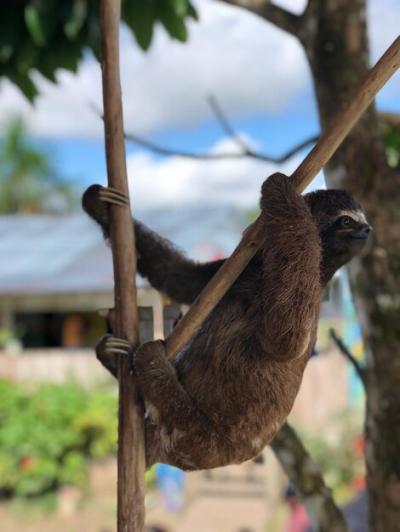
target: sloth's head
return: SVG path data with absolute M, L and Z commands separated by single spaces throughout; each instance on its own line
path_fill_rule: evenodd
M 360 253 L 367 241 L 372 229 L 368 223 L 361 207 L 350 194 L 344 190 L 319 190 L 308 194 L 304 196 L 319 230 L 323 254 L 323 266 L 326 276 L 330 277 L 339 268 Z

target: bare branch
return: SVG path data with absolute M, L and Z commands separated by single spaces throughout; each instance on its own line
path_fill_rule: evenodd
M 126 133 L 125 136 L 126 141 L 134 143 L 148 150 L 161 155 L 170 156 L 176 156 L 189 159 L 212 160 L 242 158 L 247 156 L 241 152 L 239 153 L 197 153 L 166 147 L 147 140 L 132 133 Z
M 210 160 L 223 160 L 249 158 L 277 164 L 282 164 L 306 147 L 316 143 L 320 137 L 315 135 L 306 139 L 280 156 L 272 156 L 254 150 L 240 138 L 224 115 L 215 98 L 211 95 L 208 99 L 213 110 L 219 122 L 227 133 L 236 143 L 240 147 L 241 151 L 236 153 L 198 153 L 170 148 L 163 146 L 143 138 L 133 133 L 124 133 L 124 137 L 126 141 L 134 143 L 154 153 L 166 156 L 176 156 L 188 159 L 209 161 Z M 92 102 L 88 102 L 91 109 L 103 120 L 103 116 L 101 110 Z
M 343 356 L 348 360 L 355 370 L 362 383 L 365 389 L 366 385 L 366 373 L 365 371 L 354 356 L 346 346 L 342 340 L 337 334 L 334 329 L 330 328 L 329 331 L 330 336 L 336 345 Z
M 259 16 L 283 30 L 295 36 L 298 36 L 301 29 L 302 21 L 302 17 L 272 3 L 268 0 L 218 0 L 227 4 L 246 9 Z
M 342 513 L 336 505 L 330 490 L 325 483 L 322 474 L 303 444 L 301 440 L 293 428 L 286 422 L 270 444 L 276 456 L 289 479 L 295 486 L 306 508 L 311 519 L 314 523 L 318 523 L 318 530 L 321 532 L 346 532 L 347 528 Z
M 242 149 L 244 154 L 250 153 L 250 148 L 237 133 L 232 126 L 226 117 L 221 108 L 215 96 L 211 95 L 208 97 L 208 101 L 216 117 L 223 129 L 227 134 L 231 138 L 235 141 L 238 146 Z
M 211 95 L 208 98 L 210 105 L 223 129 L 236 143 L 242 150 L 236 153 L 198 153 L 171 148 L 166 147 L 152 142 L 132 133 L 125 133 L 125 139 L 155 153 L 166 156 L 178 156 L 183 158 L 199 160 L 218 160 L 250 158 L 270 163 L 281 164 L 285 162 L 302 150 L 318 141 L 319 136 L 317 135 L 307 138 L 284 153 L 280 156 L 273 156 L 254 150 L 240 138 L 222 111 L 215 97 Z M 379 116 L 388 123 L 397 124 L 400 120 L 400 115 L 393 113 L 379 113 Z M 97 114 L 101 114 L 98 109 Z
M 131 133 L 125 133 L 125 139 L 158 154 L 168 156 L 178 156 L 184 158 L 198 160 L 220 160 L 250 158 L 266 162 L 270 162 L 280 164 L 286 161 L 300 151 L 308 146 L 317 142 L 319 137 L 317 136 L 311 137 L 305 140 L 280 156 L 272 156 L 255 151 L 249 148 L 237 153 L 197 153 L 169 148 L 149 141 Z

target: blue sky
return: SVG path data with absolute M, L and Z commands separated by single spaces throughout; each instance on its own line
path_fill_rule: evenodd
M 237 131 L 244 132 L 256 142 L 259 150 L 271 155 L 278 156 L 290 149 L 295 144 L 318 133 L 318 120 L 315 111 L 310 111 L 306 114 L 293 105 L 281 115 L 263 115 L 238 118 L 231 121 Z M 77 181 L 84 186 L 91 183 L 95 179 L 102 181 L 106 178 L 105 160 L 103 142 L 101 138 L 73 137 L 51 138 L 42 136 L 35 139 L 35 143 L 40 147 L 51 153 L 57 165 L 67 177 Z M 211 119 L 189 127 L 171 128 L 153 132 L 145 137 L 159 144 L 168 147 L 201 153 L 208 151 L 220 141 L 224 139 L 225 135 L 220 126 L 215 120 Z M 127 143 L 126 147 L 128 155 L 141 152 L 141 148 L 132 143 Z M 153 155 L 157 160 L 161 156 Z
M 213 151 L 235 149 L 213 116 L 206 100 L 208 93 L 215 95 L 236 129 L 256 148 L 277 156 L 304 139 L 318 132 L 318 123 L 309 71 L 301 47 L 293 38 L 246 12 L 209 0 L 197 0 L 201 22 L 191 24 L 189 42 L 184 45 L 171 41 L 160 28 L 149 52 L 145 54 L 140 51 L 126 30 L 121 33 L 121 64 L 126 129 L 166 146 L 195 151 Z M 13 112 L 20 112 L 25 116 L 36 142 L 51 152 L 61 172 L 82 188 L 93 182 L 105 182 L 105 164 L 102 135 L 102 123 L 91 106 L 101 107 L 100 69 L 92 57 L 88 56 L 82 63 L 77 76 L 61 71 L 58 76 L 59 83 L 56 87 L 39 78 L 42 93 L 33 110 L 8 81 L 0 84 L 0 116 L 4 117 L 0 127 Z M 204 163 L 184 160 L 177 157 L 161 158 L 129 144 L 128 149 L 128 171 L 134 196 L 145 207 L 176 205 L 189 202 L 222 202 L 248 207 L 257 203 L 259 187 L 263 179 L 278 167 L 250 160 Z M 393 0 L 370 0 L 368 14 L 372 52 L 370 60 L 375 61 L 396 37 L 400 26 L 400 2 Z M 400 112 L 400 77 L 398 73 L 378 97 L 378 105 L 381 109 Z M 304 8 L 305 0 L 282 0 L 276 2 L 296 12 Z M 283 171 L 291 172 L 301 159 L 299 155 L 283 167 Z

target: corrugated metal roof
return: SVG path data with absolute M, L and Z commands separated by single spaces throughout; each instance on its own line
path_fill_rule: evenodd
M 96 224 L 82 213 L 64 216 L 37 215 L 33 216 L 23 215 L 0 216 L 0 294 L 27 294 L 81 292 L 112 290 L 113 280 L 111 252 L 104 242 L 100 231 Z M 137 216 L 159 233 L 173 241 L 193 257 L 203 260 L 230 253 L 237 242 L 244 224 L 238 212 L 232 209 L 200 207 L 183 208 L 185 209 L 146 211 Z M 143 286 L 143 281 L 138 278 L 138 284 Z
M 0 216 L 0 293 L 37 293 L 104 290 L 113 289 L 111 254 L 101 239 L 98 228 L 83 214 L 63 216 Z

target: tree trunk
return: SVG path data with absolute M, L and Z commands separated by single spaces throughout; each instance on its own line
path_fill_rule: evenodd
M 367 396 L 365 429 L 367 474 L 371 529 L 377 532 L 391 532 L 397 530 L 400 522 L 400 261 L 400 176 L 389 169 L 387 165 L 375 107 L 371 107 L 326 167 L 325 174 L 330 187 L 340 187 L 352 191 L 366 211 L 368 220 L 374 226 L 374 237 L 368 252 L 350 266 L 350 276 L 362 325 L 367 354 L 366 382 Z M 365 0 L 311 0 L 307 15 L 307 21 L 301 36 L 313 75 L 322 129 L 327 125 L 343 102 L 348 101 L 356 85 L 364 78 L 368 68 L 368 45 L 365 16 Z

